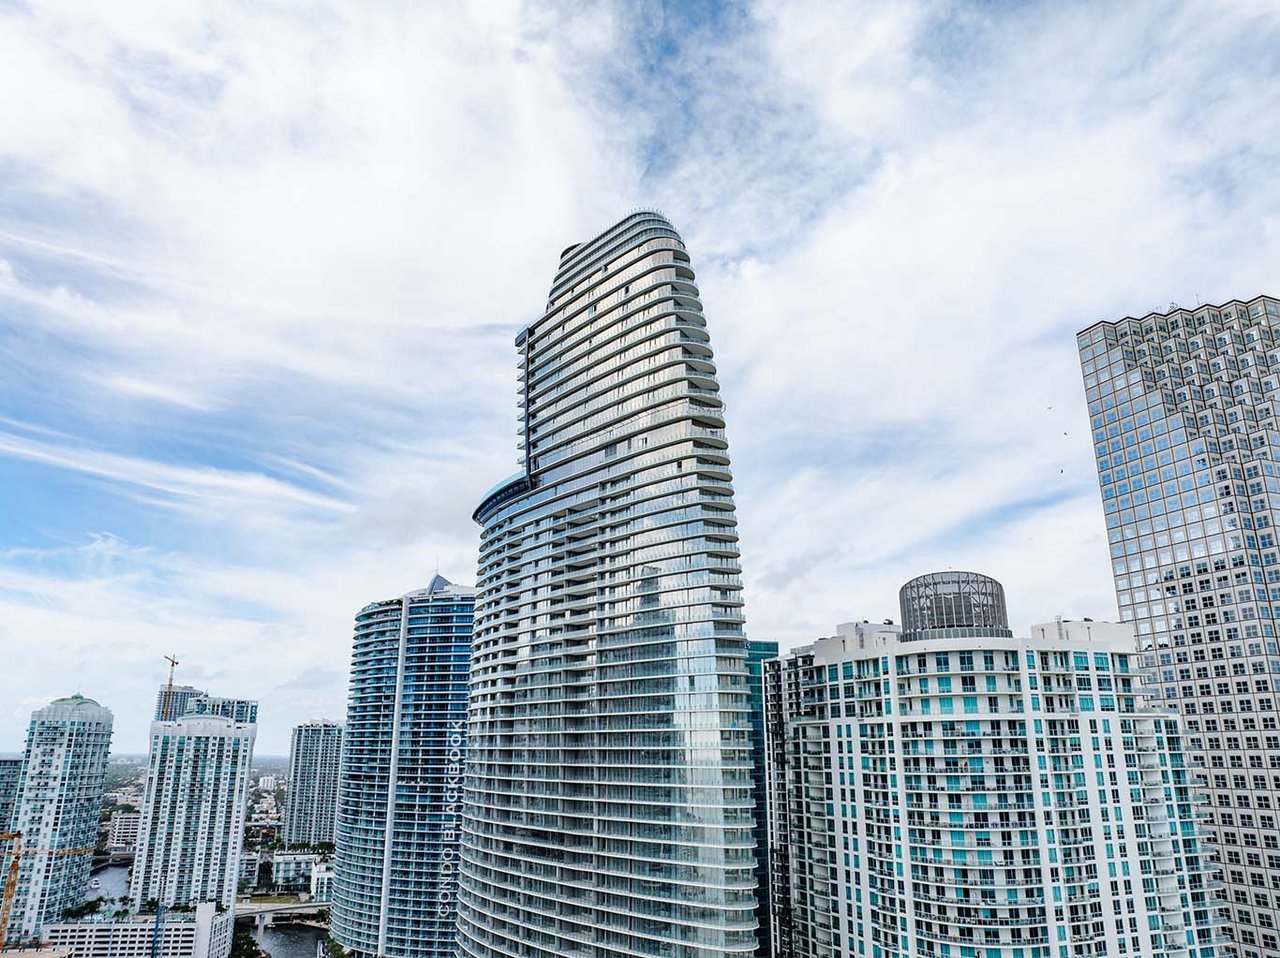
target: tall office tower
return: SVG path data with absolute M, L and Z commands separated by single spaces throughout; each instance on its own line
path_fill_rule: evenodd
M 12 823 L 12 818 L 15 807 L 23 760 L 21 756 L 0 756 L 0 832 L 10 832 Z
M 459 948 L 469 958 L 566 956 L 687 958 L 748 957 L 756 950 L 753 808 L 748 686 L 733 493 L 715 365 L 689 257 L 674 227 L 656 212 L 638 212 L 562 254 L 544 316 L 518 334 L 523 469 L 484 497 L 474 516 L 482 526 L 459 908 Z
M 366 606 L 356 617 L 338 804 L 336 852 L 332 888 L 331 937 L 358 955 L 392 958 L 452 958 L 456 953 L 456 903 L 461 794 L 468 700 L 468 678 L 475 590 L 454 584 L 436 574 L 427 588 Z
M 1032 628 L 1029 638 L 1014 638 L 1006 620 L 1000 583 L 975 573 L 947 572 L 912 579 L 900 592 L 902 627 L 856 623 L 770 664 L 766 676 L 771 829 L 789 853 L 772 857 L 773 895 L 791 903 L 773 914 L 779 956 L 1050 958 L 1093 956 L 1148 958 L 1213 958 L 1221 922 L 1212 905 L 1212 871 L 1196 829 L 1197 802 L 1176 714 L 1146 700 L 1130 627 L 1111 623 L 1060 621 Z
M 192 700 L 208 695 L 205 691 L 189 686 L 176 686 L 170 687 L 166 684 L 161 686 L 157 693 L 154 721 L 171 721 L 186 713 L 188 707 Z
M 168 906 L 214 902 L 228 908 L 234 906 L 257 719 L 257 704 L 253 701 L 205 696 L 189 700 L 186 713 L 170 721 L 156 721 L 151 724 L 149 768 L 144 793 L 138 839 L 130 884 L 130 894 L 138 908 L 153 900 Z
M 777 659 L 780 647 L 776 641 L 762 640 L 748 640 L 747 664 L 750 699 L 750 719 L 753 768 L 753 787 L 755 823 L 754 832 L 756 851 L 755 873 L 757 886 L 757 958 L 773 958 L 771 931 L 768 858 L 770 851 L 768 836 L 765 718 L 763 675 L 766 662 Z
M 21 833 L 22 854 L 9 926 L 0 930 L 3 940 L 26 939 L 39 934 L 45 924 L 61 919 L 63 911 L 83 903 L 89 879 L 92 850 L 96 842 L 112 729 L 112 713 L 94 701 L 78 694 L 57 700 L 32 714 L 12 818 L 13 831 Z
M 1280 617 L 1280 550 L 1276 542 L 1280 505 L 1280 442 L 1275 399 L 1280 378 L 1280 299 L 1262 297 L 1094 324 L 1078 337 L 1120 617 L 1134 626 L 1155 693 L 1182 712 L 1188 748 L 1204 772 L 1209 798 L 1207 833 L 1220 855 L 1235 955 L 1248 958 L 1280 955 L 1280 851 L 1275 843 L 1280 816 L 1280 734 L 1276 712 L 1280 673 L 1277 622 Z
M 292 732 L 289 765 L 289 779 L 283 816 L 283 837 L 287 845 L 333 843 L 335 839 L 337 793 L 341 768 L 342 726 L 339 722 L 313 721 L 295 727 Z

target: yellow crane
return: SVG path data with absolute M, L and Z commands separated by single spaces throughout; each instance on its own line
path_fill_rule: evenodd
M 0 945 L 8 943 L 9 927 L 20 869 L 21 859 L 25 856 L 43 855 L 58 856 L 93 854 L 95 849 L 91 847 L 55 849 L 22 848 L 22 831 L 9 833 L 0 833 L 0 841 L 9 841 L 13 843 L 8 853 L 11 860 L 7 870 L 2 902 L 0 906 Z

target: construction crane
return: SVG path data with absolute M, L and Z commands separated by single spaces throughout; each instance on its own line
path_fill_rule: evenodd
M 0 945 L 8 944 L 10 920 L 16 892 L 21 860 L 25 856 L 45 855 L 49 856 L 92 855 L 96 849 L 92 847 L 53 849 L 22 848 L 23 833 L 19 831 L 10 833 L 0 833 L 0 841 L 9 841 L 13 843 L 8 853 L 11 860 L 7 870 L 2 902 L 0 906 Z
M 174 672 L 175 668 L 179 663 L 175 656 L 167 655 L 163 657 L 169 664 L 169 670 L 168 681 L 161 711 L 161 719 L 165 721 L 171 721 L 175 718 L 170 714 L 174 683 Z

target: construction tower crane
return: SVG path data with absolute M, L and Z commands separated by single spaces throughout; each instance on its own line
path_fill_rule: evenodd
M 168 680 L 160 716 L 161 720 L 166 721 L 172 721 L 175 717 L 170 714 L 171 709 L 174 681 L 174 672 L 175 668 L 179 663 L 175 656 L 167 655 L 163 657 L 169 664 L 169 671 Z
M 22 858 L 28 856 L 45 855 L 49 856 L 92 855 L 96 850 L 92 847 L 53 849 L 23 848 L 22 843 L 23 832 L 0 833 L 0 841 L 9 841 L 13 843 L 8 852 L 10 860 L 4 885 L 2 902 L 0 902 L 0 946 L 8 943 L 10 920 L 15 897 Z

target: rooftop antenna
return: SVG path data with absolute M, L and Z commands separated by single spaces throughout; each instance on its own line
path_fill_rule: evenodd
M 177 658 L 171 655 L 165 655 L 164 658 L 169 664 L 169 668 L 168 681 L 162 708 L 162 718 L 166 721 L 172 721 L 173 717 L 170 713 L 173 692 L 174 668 L 179 664 Z

